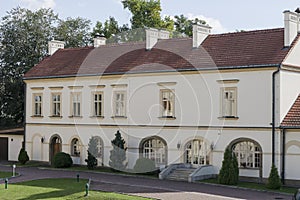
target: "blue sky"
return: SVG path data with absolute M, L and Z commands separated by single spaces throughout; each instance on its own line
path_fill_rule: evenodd
M 290 10 L 294 11 L 297 7 L 300 7 L 300 0 L 253 0 L 249 1 L 237 0 L 211 0 L 207 1 L 193 0 L 161 0 L 162 8 L 162 15 L 168 15 L 173 16 L 183 14 L 191 18 L 196 17 L 203 19 L 209 23 L 213 28 L 214 33 L 232 32 L 236 30 L 254 30 L 259 29 L 283 27 L 283 16 L 282 12 L 285 10 Z M 71 17 L 73 18 L 78 16 L 89 19 L 94 23 L 97 21 L 103 21 L 110 16 L 114 16 L 120 24 L 129 23 L 130 15 L 129 10 L 124 10 L 120 0 L 0 0 L 0 17 L 4 16 L 6 12 L 18 6 L 28 8 L 34 10 L 43 7 L 52 8 L 62 18 Z

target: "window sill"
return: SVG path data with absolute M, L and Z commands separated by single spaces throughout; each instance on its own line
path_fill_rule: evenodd
M 255 168 L 249 167 L 239 167 L 239 169 L 244 170 L 259 170 L 261 168 L 257 167 Z
M 55 115 L 51 116 L 48 117 L 52 118 L 62 118 L 62 116 L 58 116 Z
M 45 116 L 39 115 L 34 115 L 30 117 L 34 118 L 43 118 Z
M 127 119 L 127 117 L 125 116 L 113 116 L 110 118 L 117 119 Z
M 177 118 L 173 116 L 161 116 L 163 117 L 158 117 L 159 119 L 166 120 L 174 120 Z
M 69 118 L 83 118 L 83 116 L 69 116 Z
M 103 119 L 105 117 L 103 116 L 90 116 L 90 118 L 98 118 Z
M 221 116 L 223 117 L 218 117 L 218 119 L 232 120 L 238 120 L 239 118 L 240 117 L 232 116 Z

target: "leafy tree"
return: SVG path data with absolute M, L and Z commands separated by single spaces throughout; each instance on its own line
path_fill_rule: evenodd
M 57 21 L 58 17 L 49 9 L 41 9 L 34 12 L 27 9 L 17 7 L 8 12 L 7 15 L 2 18 L 0 24 L 0 80 L 1 84 L 0 93 L 0 117 L 2 126 L 21 126 L 24 118 L 23 114 L 24 112 L 24 85 L 22 79 L 23 74 L 27 72 L 32 67 L 42 60 L 47 54 L 48 45 L 48 41 L 52 39 L 54 34 L 54 25 Z
M 88 158 L 84 160 L 88 163 L 87 164 L 88 169 L 94 169 L 98 164 L 98 162 L 96 158 L 98 153 L 97 141 L 96 137 L 91 137 L 89 141 L 88 148 Z
M 161 18 L 161 11 L 162 11 L 161 7 L 160 0 L 123 0 L 122 3 L 125 9 L 127 8 L 132 14 L 132 17 L 130 21 L 131 21 L 132 29 L 151 27 L 152 28 L 156 28 L 160 29 L 163 28 L 168 30 L 171 31 L 174 29 L 173 21 L 169 16 L 164 19 Z
M 95 26 L 92 33 L 91 34 L 94 39 L 97 35 L 101 35 L 108 39 L 124 30 L 123 25 L 123 27 L 119 27 L 118 23 L 115 19 L 114 17 L 109 17 L 109 19 L 104 22 L 104 26 L 101 22 L 98 21 Z
M 109 166 L 113 169 L 119 171 L 125 170 L 127 163 L 125 163 L 126 157 L 125 141 L 122 137 L 120 132 L 118 130 L 116 134 L 115 133 L 115 138 L 111 141 L 113 148 L 110 152 L 110 157 Z
M 26 150 L 23 148 L 21 148 L 21 149 L 18 156 L 18 160 L 21 164 L 25 165 L 24 164 L 29 161 L 29 157 Z
M 278 170 L 274 164 L 273 164 L 271 168 L 271 169 L 267 183 L 267 188 L 272 189 L 279 189 L 281 188 L 281 184 L 280 177 L 279 178 Z
M 175 17 L 175 21 L 174 26 L 175 24 L 175 29 L 176 31 L 184 34 L 191 37 L 193 34 L 193 24 L 197 24 L 197 23 L 206 25 L 205 24 L 207 23 L 203 20 L 201 20 L 197 18 L 193 19 L 194 20 L 189 19 L 183 15 L 176 15 Z
M 236 185 L 238 182 L 239 174 L 238 163 L 236 157 L 228 147 L 225 151 L 221 169 L 218 177 L 218 181 L 220 184 L 231 185 Z
M 60 20 L 57 27 L 55 31 L 55 39 L 60 40 L 65 42 L 65 48 L 75 47 L 79 47 L 88 46 L 90 42 L 90 24 L 91 24 L 90 20 L 84 19 L 79 17 L 74 19 L 72 18 L 68 18 L 64 21 L 65 20 Z

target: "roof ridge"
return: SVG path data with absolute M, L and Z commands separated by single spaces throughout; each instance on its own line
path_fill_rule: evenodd
M 262 29 L 246 31 L 234 32 L 224 33 L 218 34 L 214 34 L 208 35 L 211 37 L 222 37 L 229 36 L 244 35 L 260 33 L 264 33 L 277 32 L 284 30 L 284 28 L 271 28 L 269 29 Z

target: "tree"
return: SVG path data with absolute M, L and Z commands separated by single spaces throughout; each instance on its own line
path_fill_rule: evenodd
M 22 79 L 23 74 L 27 72 L 32 67 L 42 60 L 47 55 L 48 41 L 52 39 L 54 34 L 54 26 L 57 22 L 58 18 L 51 9 L 41 9 L 34 12 L 27 9 L 23 9 L 18 7 L 8 12 L 1 20 L 0 27 L 0 73 L 1 77 L 0 102 L 0 116 L 2 126 L 21 126 L 24 118 L 24 85 Z
M 218 178 L 218 182 L 221 184 L 232 185 L 236 185 L 238 182 L 239 174 L 238 163 L 236 157 L 228 147 L 225 151 L 221 169 Z
M 108 39 L 117 34 L 121 32 L 124 29 L 121 27 L 119 27 L 118 23 L 115 19 L 114 17 L 109 17 L 109 19 L 105 21 L 104 26 L 102 23 L 98 21 L 95 26 L 92 33 L 91 34 L 94 39 L 97 35 L 101 35 Z
M 205 25 L 207 23 L 203 20 L 201 20 L 197 18 L 190 20 L 192 19 L 189 19 L 183 15 L 176 15 L 175 18 L 175 23 L 174 21 L 175 29 L 176 31 L 184 34 L 191 37 L 193 34 L 193 24 L 201 24 Z
M 132 29 L 151 27 L 152 28 L 162 29 L 162 28 L 166 29 L 170 31 L 173 31 L 174 27 L 173 21 L 169 16 L 164 19 L 161 18 L 161 11 L 162 11 L 161 7 L 160 0 L 123 0 L 122 3 L 125 9 L 127 8 L 132 14 L 132 17 L 130 21 L 131 21 Z
M 115 133 L 115 138 L 111 141 L 113 148 L 110 152 L 110 157 L 109 166 L 113 169 L 119 171 L 125 170 L 127 163 L 125 163 L 126 159 L 126 150 L 124 144 L 125 146 L 125 141 L 122 137 L 120 132 L 118 130 L 116 134 Z
M 281 183 L 280 178 L 278 172 L 278 170 L 274 164 L 273 163 L 271 169 L 267 183 L 267 188 L 272 189 L 280 189 L 281 187 Z
M 94 169 L 98 164 L 98 162 L 96 158 L 98 153 L 97 141 L 96 137 L 91 137 L 89 141 L 88 148 L 88 158 L 84 160 L 88 163 L 87 164 L 88 169 Z
M 91 24 L 90 20 L 84 19 L 79 17 L 74 19 L 68 17 L 65 21 L 60 19 L 57 27 L 55 31 L 55 38 L 56 40 L 60 40 L 65 42 L 65 48 L 75 47 L 79 47 L 88 46 L 90 43 L 90 37 L 91 39 L 90 32 L 90 24 Z

